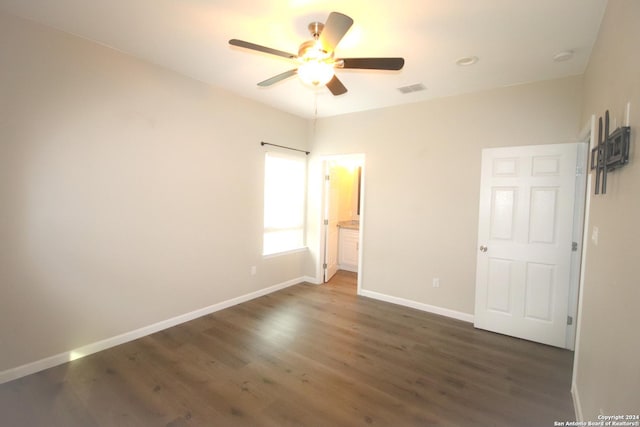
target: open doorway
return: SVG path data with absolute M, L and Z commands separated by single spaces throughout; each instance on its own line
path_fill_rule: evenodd
M 323 264 L 323 282 L 327 283 L 338 271 L 345 271 L 358 274 L 361 270 L 361 249 L 363 217 L 364 155 L 327 156 L 323 161 L 322 171 L 324 176 L 322 216 L 323 222 L 322 244 Z

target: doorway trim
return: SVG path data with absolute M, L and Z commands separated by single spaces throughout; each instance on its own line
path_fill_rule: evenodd
M 318 173 L 320 174 L 318 182 L 321 187 L 316 190 L 321 194 L 318 214 L 318 230 L 321 230 L 318 242 L 318 254 L 316 266 L 316 279 L 319 284 L 324 284 L 324 268 L 323 268 L 325 249 L 325 227 L 324 223 L 326 208 L 326 199 L 325 174 L 328 163 L 333 161 L 358 162 L 361 167 L 361 182 L 359 198 L 360 204 L 359 227 L 358 267 L 357 284 L 357 294 L 361 294 L 362 283 L 362 279 L 364 271 L 363 260 L 363 248 L 366 211 L 365 207 L 366 167 L 366 157 L 364 153 L 355 153 L 351 154 L 336 154 L 319 156 L 318 160 L 320 165 Z
M 578 158 L 576 174 L 576 193 L 574 207 L 573 242 L 578 243 L 579 250 L 572 253 L 571 268 L 571 281 L 569 289 L 569 298 L 568 315 L 572 320 L 568 326 L 567 331 L 565 348 L 572 351 L 575 349 L 579 300 L 584 265 L 582 264 L 585 257 L 585 241 L 584 241 L 586 221 L 587 204 L 589 199 L 590 176 L 588 168 L 588 161 L 591 145 L 581 136 L 578 143 Z
M 578 393 L 577 382 L 577 373 L 579 361 L 579 354 L 581 330 L 582 311 L 586 265 L 590 224 L 590 211 L 592 179 L 591 173 L 587 171 L 586 188 L 586 197 L 584 207 L 584 218 L 582 242 L 581 261 L 579 276 L 579 282 L 577 285 L 577 310 L 575 323 L 574 352 L 572 370 L 571 393 L 574 405 L 575 414 L 578 421 L 584 420 L 580 397 Z M 588 144 L 588 153 L 596 144 L 596 115 L 592 114 L 580 134 L 579 141 L 583 142 Z

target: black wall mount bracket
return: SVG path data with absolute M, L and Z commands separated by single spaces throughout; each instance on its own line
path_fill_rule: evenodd
M 618 128 L 610 134 L 609 131 L 609 111 L 605 111 L 604 130 L 603 135 L 603 122 L 602 117 L 599 118 L 598 129 L 598 145 L 591 150 L 590 168 L 595 171 L 596 175 L 595 182 L 595 194 L 606 194 L 607 186 L 607 174 L 612 171 L 621 167 L 628 163 L 629 157 L 630 135 L 630 127 L 628 126 Z

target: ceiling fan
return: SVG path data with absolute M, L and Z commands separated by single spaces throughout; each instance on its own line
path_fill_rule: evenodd
M 331 12 L 328 17 L 326 23 L 314 22 L 310 23 L 308 28 L 313 38 L 300 44 L 297 55 L 279 50 L 236 39 L 229 40 L 230 45 L 236 46 L 288 58 L 298 62 L 298 67 L 284 72 L 258 83 L 258 86 L 267 87 L 297 74 L 303 81 L 314 86 L 325 85 L 334 96 L 346 93 L 347 89 L 335 75 L 335 69 L 401 70 L 404 64 L 404 59 L 400 57 L 380 58 L 334 58 L 334 52 L 335 48 L 353 24 L 353 19 L 343 14 L 336 12 Z

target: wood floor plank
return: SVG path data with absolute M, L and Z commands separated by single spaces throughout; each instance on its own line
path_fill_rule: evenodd
M 572 420 L 574 415 L 570 392 L 572 352 L 475 329 L 472 324 L 355 295 L 356 274 L 340 271 L 329 284 L 319 286 L 300 284 L 66 364 L 0 386 L 0 423 L 4 426 L 172 426 L 394 426 L 552 426 L 554 421 Z

